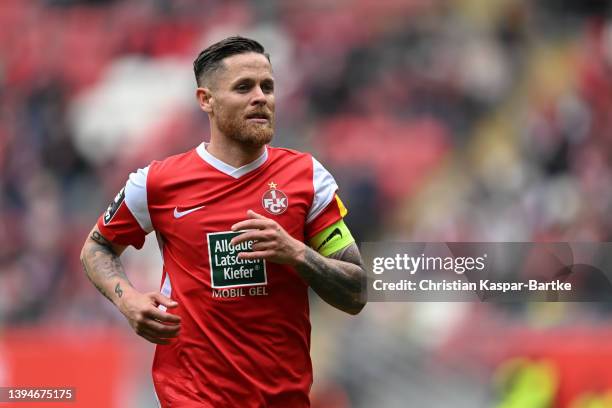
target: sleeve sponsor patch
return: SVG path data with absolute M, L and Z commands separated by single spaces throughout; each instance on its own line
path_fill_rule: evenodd
M 108 225 L 108 224 L 113 218 L 125 198 L 125 188 L 122 188 L 119 193 L 115 197 L 113 202 L 109 205 L 103 217 L 104 225 Z

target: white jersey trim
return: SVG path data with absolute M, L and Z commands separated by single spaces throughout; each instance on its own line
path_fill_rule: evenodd
M 172 286 L 167 271 L 160 291 L 160 293 L 169 298 L 171 298 L 172 290 Z M 156 233 L 156 236 L 158 244 L 162 259 L 162 263 L 164 263 L 163 251 L 164 245 L 164 241 L 160 233 Z M 164 311 L 168 310 L 166 306 L 160 304 L 158 307 L 160 310 Z
M 149 166 L 142 169 L 139 169 L 135 172 L 130 174 L 125 187 L 125 202 L 128 208 L 138 223 L 145 233 L 150 233 L 153 229 L 148 207 L 147 196 L 147 178 Z
M 154 395 L 157 403 L 158 408 L 162 408 L 161 405 L 161 404 L 155 389 L 152 391 L 154 391 Z
M 160 293 L 164 296 L 168 298 L 171 298 L 172 290 L 172 286 L 169 277 L 168 273 L 166 272 L 165 278 Z M 166 306 L 162 305 L 159 305 L 158 308 L 163 311 L 167 310 Z
M 306 224 L 312 222 L 330 203 L 333 199 L 338 187 L 336 182 L 332 175 L 313 157 L 312 159 L 313 163 L 313 180 L 314 194 L 313 201 L 306 220 Z
M 238 168 L 236 168 L 220 160 L 209 153 L 206 148 L 207 143 L 201 143 L 196 149 L 199 156 L 210 165 L 221 172 L 236 179 L 258 168 L 265 163 L 268 157 L 268 149 L 265 147 L 264 153 L 258 158 L 252 162 Z

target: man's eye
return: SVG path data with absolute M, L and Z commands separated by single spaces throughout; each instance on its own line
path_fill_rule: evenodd
M 241 92 L 245 92 L 249 90 L 249 86 L 245 84 L 241 84 L 243 85 L 238 85 L 236 88 L 237 91 Z

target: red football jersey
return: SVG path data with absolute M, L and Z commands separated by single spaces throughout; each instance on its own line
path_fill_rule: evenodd
M 293 268 L 260 260 L 241 260 L 236 257 L 238 252 L 249 250 L 250 242 L 234 247 L 228 243 L 238 233 L 230 231 L 232 225 L 247 218 L 246 211 L 250 209 L 275 220 L 293 237 L 305 242 L 317 233 L 340 219 L 341 215 L 335 196 L 337 186 L 332 176 L 311 155 L 286 149 L 268 147 L 262 156 L 249 164 L 236 169 L 207 153 L 204 143 L 194 150 L 156 162 L 131 174 L 125 187 L 97 222 L 100 232 L 111 242 L 141 248 L 147 233 L 155 230 L 163 258 L 162 293 L 178 302 L 180 306 L 171 310 L 182 317 L 182 332 L 170 345 L 157 345 L 153 365 L 153 379 L 158 399 L 163 407 L 308 407 L 312 373 L 310 354 L 310 329 L 307 284 Z

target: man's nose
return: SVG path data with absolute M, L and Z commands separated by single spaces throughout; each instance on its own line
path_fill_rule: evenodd
M 258 105 L 262 105 L 266 104 L 267 101 L 266 96 L 261 87 L 257 86 L 253 88 L 253 96 L 252 94 L 251 104 Z

